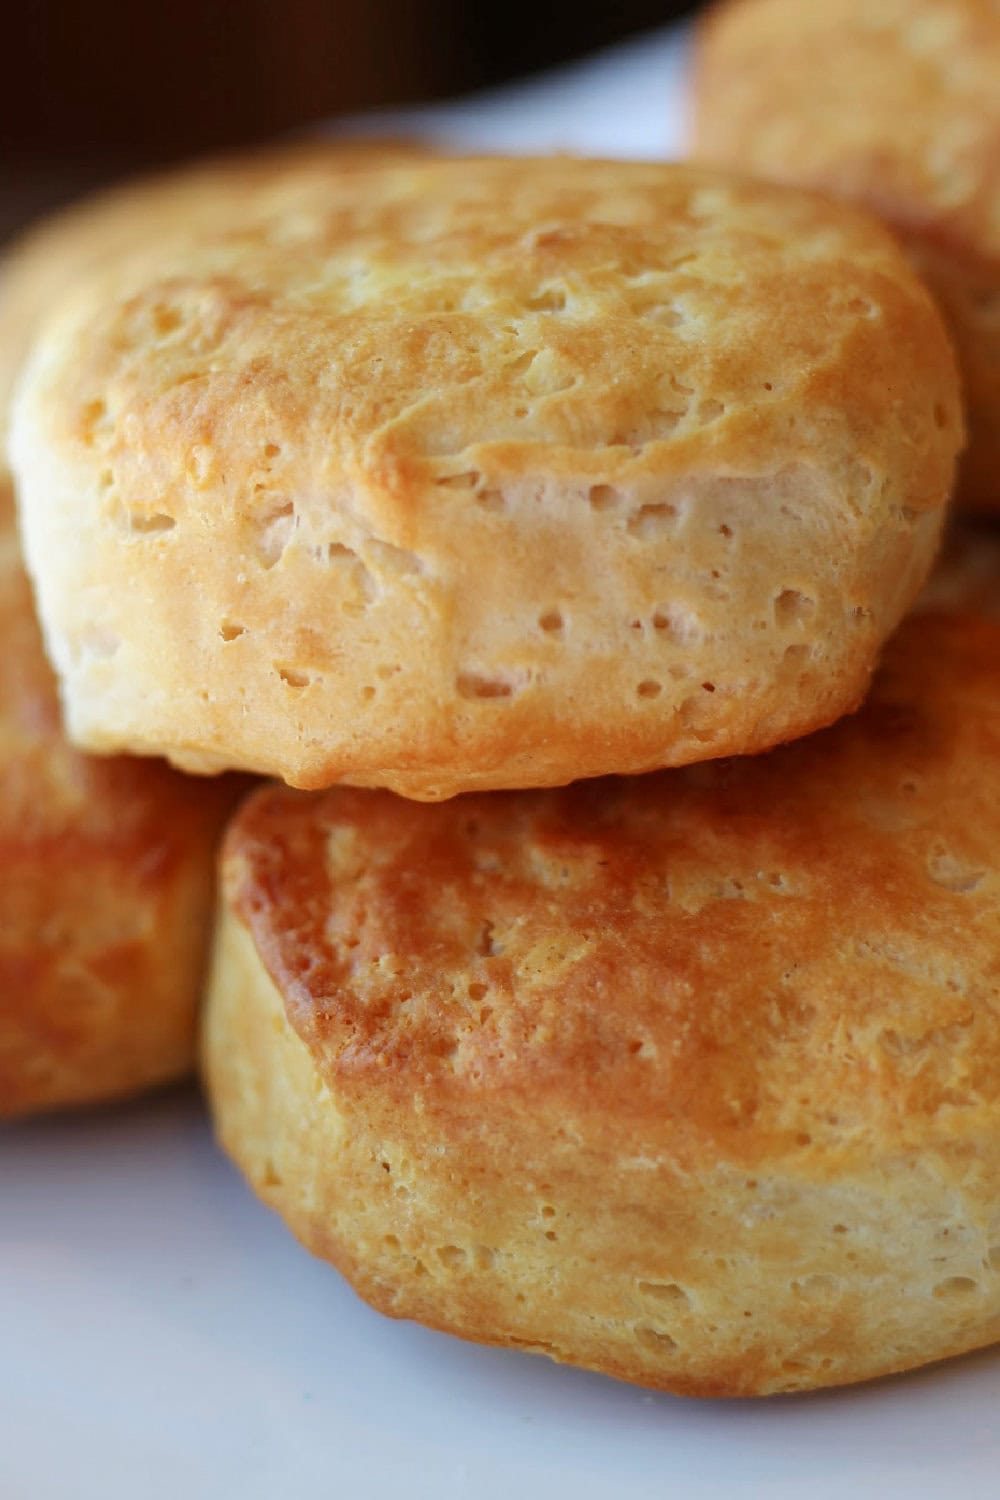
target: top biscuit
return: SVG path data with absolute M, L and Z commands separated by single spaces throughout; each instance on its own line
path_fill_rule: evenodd
M 302 176 L 279 171 L 242 197 L 230 220 L 109 270 L 56 313 L 34 351 L 15 412 L 13 442 L 27 552 L 73 738 L 88 749 L 162 752 L 188 770 L 255 769 L 312 789 L 343 780 L 433 801 L 469 789 L 553 784 L 761 749 L 827 723 L 860 701 L 881 643 L 919 588 L 936 544 L 962 430 L 954 365 L 938 313 L 889 235 L 866 217 L 808 195 L 687 167 L 560 160 L 424 160 Z
M 1000 6 L 993 0 L 793 0 L 723 0 L 703 26 L 696 70 L 694 148 L 697 157 L 768 178 L 830 191 L 874 210 L 896 229 L 946 312 L 962 366 L 971 438 L 958 492 L 961 503 L 979 510 L 1000 510 L 1000 217 Z
M 335 154 L 341 169 L 408 151 L 402 143 L 360 141 L 336 146 L 308 141 L 239 155 L 207 159 L 195 165 L 120 184 L 81 199 L 39 221 L 5 252 L 0 270 L 0 469 L 3 465 L 7 413 L 16 378 L 38 327 L 51 307 L 75 283 L 110 262 L 155 241 L 189 233 L 195 223 L 203 230 L 218 221 L 224 225 L 240 212 L 240 201 L 280 174 L 295 174 L 301 184 L 312 170 L 326 178 Z

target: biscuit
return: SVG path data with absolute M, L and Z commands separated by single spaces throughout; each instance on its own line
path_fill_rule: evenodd
M 888 234 L 869 219 L 815 197 L 684 167 L 577 160 L 424 160 L 280 181 L 243 196 L 231 222 L 93 283 L 47 325 L 22 385 L 13 434 L 27 553 L 73 739 L 88 750 L 161 752 L 186 770 L 251 769 L 312 789 L 343 781 L 435 801 L 465 790 L 544 785 L 760 749 L 827 723 L 860 701 L 882 642 L 920 586 L 936 545 L 962 428 L 955 371 L 938 313 Z
M 7 413 L 16 378 L 40 323 L 52 306 L 69 289 L 107 264 L 153 243 L 231 220 L 242 198 L 293 173 L 301 182 L 312 171 L 325 178 L 335 157 L 341 169 L 379 157 L 409 154 L 405 142 L 359 142 L 337 144 L 307 141 L 223 158 L 212 158 L 183 168 L 125 182 L 84 198 L 47 217 L 24 233 L 4 255 L 0 276 L 0 466 L 5 458 Z
M 530 1350 L 654 1387 L 707 1397 L 764 1394 L 862 1380 L 962 1352 L 1000 1339 L 1000 622 L 960 612 L 913 615 L 889 645 L 866 707 L 823 733 L 764 755 L 556 790 L 463 797 L 437 809 L 343 788 L 312 797 L 275 787 L 248 800 L 226 836 L 222 914 L 207 1012 L 204 1062 L 220 1138 L 257 1190 L 315 1253 L 330 1259 L 377 1309 L 473 1339 Z
M 798 0 L 723 0 L 703 26 L 696 70 L 694 152 L 699 158 L 776 179 L 825 189 L 876 210 L 897 230 L 947 316 L 960 358 L 971 438 L 960 477 L 959 499 L 970 509 L 1000 510 L 1000 160 L 1000 8 L 991 0 L 829 0 L 810 5 Z
M 216 840 L 237 792 L 233 779 L 193 783 L 159 762 L 89 758 L 70 749 L 61 731 L 55 685 L 42 650 L 28 582 L 20 566 L 9 487 L 0 485 L 0 632 L 5 656 L 0 671 L 0 1117 L 117 1098 L 189 1074 L 194 1062 L 196 1010 L 207 952 Z

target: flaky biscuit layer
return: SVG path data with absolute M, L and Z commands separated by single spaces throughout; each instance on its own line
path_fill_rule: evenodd
M 248 767 L 315 789 L 341 780 L 435 801 L 468 789 L 545 784 L 759 749 L 825 724 L 860 701 L 882 642 L 918 589 L 934 551 L 961 433 L 955 372 L 938 315 L 889 236 L 867 219 L 812 197 L 683 167 L 557 160 L 415 161 L 344 171 L 333 157 L 326 174 L 279 171 L 241 196 L 229 219 L 96 281 L 48 325 L 22 387 L 14 441 L 28 554 L 74 740 L 90 749 L 160 751 L 188 770 Z

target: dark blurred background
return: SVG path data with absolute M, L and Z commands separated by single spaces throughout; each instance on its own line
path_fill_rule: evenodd
M 694 10 L 694 0 L 626 0 L 600 5 L 511 0 L 173 0 L 169 5 L 151 0 L 14 0 L 3 9 L 4 68 L 0 99 L 0 239 L 38 213 L 92 186 L 147 166 L 266 139 L 322 119 L 377 106 L 444 98 L 568 61 Z

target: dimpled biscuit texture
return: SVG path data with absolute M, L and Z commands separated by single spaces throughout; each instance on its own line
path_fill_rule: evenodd
M 241 202 L 280 175 L 293 176 L 302 184 L 312 173 L 322 183 L 335 161 L 338 171 L 381 157 L 405 152 L 405 146 L 390 143 L 341 145 L 305 142 L 203 162 L 159 175 L 130 181 L 83 199 L 46 218 L 26 232 L 2 258 L 0 282 L 0 466 L 4 461 L 7 413 L 16 378 L 38 328 L 55 301 L 81 280 L 107 263 L 154 242 L 188 234 L 194 224 L 206 229 L 216 222 L 230 222 Z
M 995 0 L 828 0 L 812 5 L 792 0 L 723 0 L 704 25 L 696 75 L 695 155 L 774 179 L 822 188 L 872 207 L 896 227 L 946 313 L 962 366 L 970 433 L 959 496 L 969 508 L 1000 511 L 1000 155 L 1000 4 Z
M 237 790 L 229 781 L 192 783 L 160 763 L 137 760 L 94 760 L 70 749 L 62 734 L 54 681 L 42 650 L 27 580 L 21 568 L 9 491 L 0 487 L 0 635 L 5 653 L 0 675 L 0 1118 L 118 1097 L 189 1074 L 194 1063 L 196 1011 L 207 948 L 216 839 Z
M 219 1136 L 259 1192 L 315 1252 L 332 1260 L 376 1308 L 482 1341 L 520 1347 L 672 1392 L 744 1396 L 862 1380 L 988 1344 L 1000 1333 L 1000 623 L 961 614 L 914 616 L 891 642 L 866 708 L 828 731 L 764 755 L 553 791 L 463 798 L 431 810 L 379 793 L 266 790 L 249 801 L 230 830 L 224 861 L 224 909 L 210 988 L 205 1052 Z
M 94 283 L 48 325 L 21 389 L 14 441 L 28 554 L 74 740 L 91 749 L 161 751 L 193 771 L 244 766 L 314 789 L 341 780 L 434 800 L 468 789 L 545 784 L 759 749 L 827 723 L 860 700 L 882 641 L 919 588 L 934 550 L 961 434 L 955 370 L 936 311 L 887 234 L 867 219 L 812 197 L 687 168 L 562 160 L 450 160 L 336 173 L 322 186 L 285 174 L 243 199 L 229 231 L 203 234 Z

